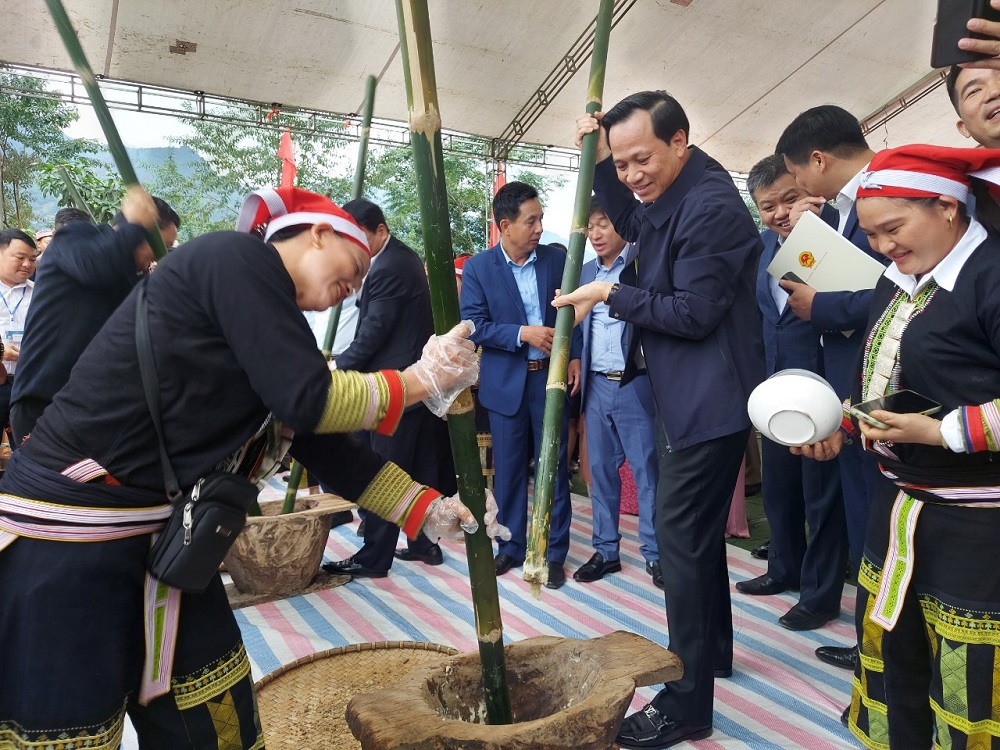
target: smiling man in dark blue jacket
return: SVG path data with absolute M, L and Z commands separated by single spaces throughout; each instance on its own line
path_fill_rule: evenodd
M 757 228 L 728 172 L 701 150 L 688 144 L 689 121 L 679 103 L 664 91 L 648 91 L 629 96 L 603 115 L 603 129 L 591 115 L 578 119 L 578 136 L 600 130 L 594 190 L 621 237 L 639 243 L 638 269 L 617 284 L 595 281 L 556 301 L 574 305 L 578 322 L 597 302 L 607 302 L 612 316 L 631 323 L 637 331 L 626 364 L 626 379 L 645 367 L 652 383 L 658 419 L 659 482 L 656 505 L 656 524 L 671 648 L 684 662 L 684 678 L 667 684 L 649 705 L 623 722 L 616 741 L 624 748 L 666 747 L 712 734 L 714 678 L 732 674 L 732 622 L 724 533 L 729 507 L 751 428 L 745 403 L 764 375 L 761 324 L 755 297 L 755 272 L 762 245 Z

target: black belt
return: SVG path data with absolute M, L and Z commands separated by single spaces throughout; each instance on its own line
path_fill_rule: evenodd
M 612 381 L 621 381 L 624 375 L 624 371 L 612 371 L 604 372 L 592 371 L 592 374 L 600 376 Z
M 529 372 L 543 370 L 547 368 L 549 364 L 549 358 L 534 360 L 527 360 L 527 369 Z

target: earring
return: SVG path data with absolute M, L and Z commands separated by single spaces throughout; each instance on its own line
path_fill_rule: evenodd
M 948 217 L 949 227 L 952 228 L 953 228 L 953 215 L 949 215 Z
M 320 243 L 313 241 L 312 243 L 312 247 L 315 249 L 320 249 L 321 247 Z

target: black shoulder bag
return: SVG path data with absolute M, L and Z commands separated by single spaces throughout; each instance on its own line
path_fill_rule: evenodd
M 159 406 L 159 389 L 149 331 L 146 281 L 137 289 L 136 340 L 141 377 L 150 414 L 157 433 L 167 497 L 174 509 L 151 549 L 147 561 L 147 568 L 153 577 L 165 584 L 187 593 L 199 593 L 205 590 L 218 570 L 226 554 L 245 524 L 246 513 L 258 493 L 257 486 L 242 476 L 225 472 L 214 471 L 204 476 L 186 494 L 181 491 L 166 450 Z

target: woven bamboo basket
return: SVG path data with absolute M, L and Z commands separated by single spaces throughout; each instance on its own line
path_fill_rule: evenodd
M 350 645 L 313 654 L 279 668 L 256 683 L 259 711 L 268 750 L 358 750 L 362 747 L 348 728 L 345 718 L 346 704 L 355 695 L 391 686 L 414 668 L 433 665 L 459 652 L 453 648 L 431 643 L 391 641 Z

